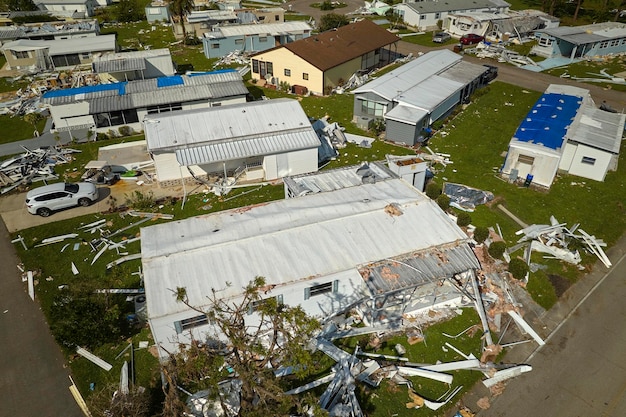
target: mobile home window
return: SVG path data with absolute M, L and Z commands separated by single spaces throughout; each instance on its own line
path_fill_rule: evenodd
M 211 48 L 214 49 L 219 49 L 220 45 L 219 43 L 211 43 Z
M 259 42 L 267 42 L 267 36 L 260 36 L 259 38 Z
M 420 20 L 422 20 L 426 19 L 427 16 L 425 14 L 421 14 L 420 16 Z
M 289 69 L 284 69 L 284 75 L 289 77 L 290 75 L 291 77 L 291 70 Z
M 259 73 L 259 61 L 254 59 L 252 61 L 252 72 L 255 73 Z
M 519 155 L 518 158 L 518 162 L 521 163 L 531 165 L 534 163 L 534 157 L 529 156 L 525 155 Z
M 235 44 L 238 45 L 242 45 L 244 43 L 244 39 L 235 39 Z
M 197 316 L 182 320 L 174 323 L 177 333 L 181 333 L 186 330 L 205 325 L 209 323 L 208 316 L 204 315 Z
M 595 158 L 587 157 L 582 157 L 581 163 L 591 165 L 595 165 L 596 160 Z
M 384 114 L 386 106 L 384 104 L 378 103 L 371 101 L 366 100 L 362 100 L 361 105 L 361 109 L 362 113 L 374 116 L 382 117 Z
M 327 293 L 336 293 L 338 290 L 338 280 L 333 281 L 320 284 L 316 285 L 306 288 L 305 287 L 305 292 L 304 296 L 305 300 L 315 296 L 321 295 Z
M 249 303 L 248 308 L 248 314 L 251 314 L 256 311 L 264 304 L 268 302 L 271 298 L 267 298 L 263 299 L 255 300 Z M 283 303 L 283 295 L 281 294 L 275 297 L 272 299 L 275 299 L 278 305 L 282 305 Z
M 12 51 L 14 56 L 14 58 L 19 59 L 29 58 L 29 52 L 27 51 Z

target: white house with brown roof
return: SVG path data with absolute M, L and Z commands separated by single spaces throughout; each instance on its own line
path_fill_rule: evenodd
M 301 40 L 278 46 L 251 56 L 252 79 L 265 79 L 268 83 L 279 86 L 282 81 L 292 86 L 304 86 L 311 94 L 324 95 L 333 88 L 341 85 L 358 71 L 365 71 L 383 66 L 391 62 L 395 47 L 400 38 L 368 20 L 363 20 Z

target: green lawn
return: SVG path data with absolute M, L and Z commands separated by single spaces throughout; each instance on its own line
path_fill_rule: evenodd
M 33 125 L 24 121 L 22 117 L 6 115 L 0 115 L 0 124 L 3 133 L 0 137 L 0 144 L 13 142 L 20 140 L 33 138 L 34 134 L 34 129 Z M 38 130 L 41 132 L 45 125 L 45 120 L 41 120 L 37 125 Z
M 589 61 L 584 61 L 571 64 L 565 67 L 556 68 L 546 71 L 549 74 L 560 77 L 565 75 L 569 78 L 575 77 L 580 78 L 589 78 L 602 79 L 600 72 L 603 70 L 610 75 L 626 71 L 626 56 L 618 56 L 601 62 Z M 591 84 L 602 86 L 602 87 L 626 92 L 626 85 L 622 84 L 618 84 L 597 82 L 588 82 Z

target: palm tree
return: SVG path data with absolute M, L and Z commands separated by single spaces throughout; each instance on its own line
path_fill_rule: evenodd
M 184 41 L 187 37 L 186 29 L 184 21 L 186 15 L 187 15 L 195 8 L 194 0 L 170 0 L 170 6 L 172 14 L 178 18 L 182 27 L 183 37 Z

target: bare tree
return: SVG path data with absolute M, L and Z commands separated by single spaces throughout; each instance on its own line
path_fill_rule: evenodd
M 241 381 L 241 416 L 286 416 L 314 401 L 286 395 L 280 380 L 275 377 L 274 370 L 280 367 L 292 369 L 293 378 L 303 378 L 316 372 L 316 364 L 307 345 L 320 328 L 319 322 L 305 313 L 302 308 L 285 305 L 270 293 L 273 287 L 266 285 L 264 277 L 257 277 L 243 289 L 243 295 L 236 300 L 220 298 L 214 289 L 209 297 L 209 307 L 206 311 L 190 304 L 184 287 L 172 290 L 176 299 L 191 308 L 206 315 L 209 322 L 213 324 L 216 332 L 212 341 L 194 341 L 188 346 L 181 345 L 179 352 L 170 354 L 169 362 L 165 365 L 164 373 L 170 387 L 165 390 L 167 408 L 173 411 L 179 411 L 180 401 L 180 390 L 170 386 L 180 385 L 190 392 L 207 388 L 213 395 L 214 400 L 220 401 L 218 384 L 233 375 Z

